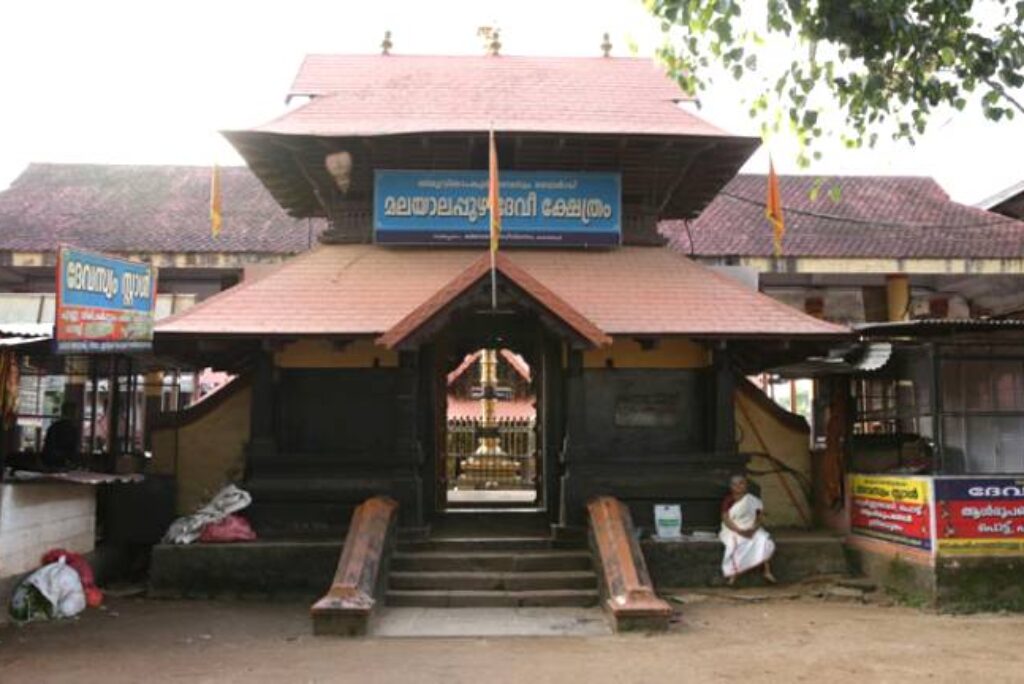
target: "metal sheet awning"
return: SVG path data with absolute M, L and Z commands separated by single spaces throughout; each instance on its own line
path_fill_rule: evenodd
M 783 378 L 806 378 L 836 375 L 853 374 L 876 371 L 882 369 L 892 356 L 893 344 L 886 342 L 872 342 L 833 349 L 827 357 L 812 357 L 800 362 L 770 369 L 768 372 Z

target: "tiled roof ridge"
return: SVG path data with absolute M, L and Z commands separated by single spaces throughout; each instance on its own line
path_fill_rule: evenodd
M 388 330 L 378 337 L 377 344 L 394 349 L 451 303 L 463 295 L 489 273 L 492 263 L 495 270 L 519 288 L 577 334 L 595 347 L 600 347 L 611 343 L 611 338 L 571 304 L 501 252 L 492 259 L 489 254 L 482 255 L 404 316 Z

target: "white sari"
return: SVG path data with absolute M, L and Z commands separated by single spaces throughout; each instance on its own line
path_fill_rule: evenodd
M 719 536 L 725 548 L 722 564 L 723 575 L 728 578 L 741 574 L 771 559 L 775 546 L 768 532 L 759 527 L 750 539 L 729 529 L 723 522 Z M 747 492 L 739 501 L 733 504 L 727 514 L 733 523 L 741 529 L 747 530 L 753 528 L 756 524 L 758 512 L 763 509 L 763 504 L 759 498 Z

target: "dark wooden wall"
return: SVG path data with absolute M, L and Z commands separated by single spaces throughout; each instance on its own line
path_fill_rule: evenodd
M 608 494 L 623 500 L 630 508 L 637 524 L 648 528 L 653 522 L 654 503 L 678 503 L 683 506 L 685 527 L 713 527 L 719 518 L 718 507 L 730 474 L 743 468 L 743 459 L 723 436 L 733 434 L 732 413 L 719 405 L 718 395 L 732 399 L 729 374 L 714 367 L 703 369 L 583 369 L 571 353 L 567 381 L 567 446 L 563 455 L 562 495 L 564 503 L 564 523 L 571 526 L 584 524 L 584 506 L 591 497 Z

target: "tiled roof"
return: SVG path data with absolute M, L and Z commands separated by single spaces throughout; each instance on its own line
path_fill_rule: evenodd
M 527 420 L 536 418 L 537 414 L 534 397 L 525 399 L 503 400 L 495 402 L 495 417 L 500 420 Z M 481 411 L 480 400 L 467 399 L 448 394 L 446 400 L 446 411 L 448 419 L 476 420 L 480 418 Z
M 611 344 L 611 340 L 601 329 L 562 298 L 516 264 L 502 251 L 494 256 L 493 263 L 496 274 L 509 281 L 524 292 L 535 302 L 594 347 L 599 347 Z M 483 254 L 471 263 L 435 293 L 389 329 L 378 339 L 378 343 L 389 348 L 396 348 L 427 323 L 489 275 L 492 261 L 489 254 Z
M 378 335 L 388 330 L 481 258 L 481 251 L 464 249 L 405 249 L 363 245 L 322 246 L 287 262 L 262 278 L 244 282 L 156 325 L 159 334 Z M 607 334 L 681 334 L 697 336 L 820 336 L 848 334 L 847 328 L 815 319 L 740 284 L 663 247 L 627 247 L 604 251 L 537 250 L 503 251 L 507 260 L 530 275 Z
M 211 167 L 151 165 L 31 164 L 0 196 L 0 249 L 15 251 L 51 251 L 62 242 L 89 249 L 117 252 L 217 252 L 294 253 L 308 248 L 321 227 L 319 220 L 312 223 L 288 217 L 252 173 L 245 167 L 222 167 L 223 227 L 217 239 L 211 236 L 209 214 Z
M 314 100 L 254 130 L 269 133 L 333 136 L 369 136 L 429 132 L 499 131 L 692 136 L 725 136 L 729 135 L 676 105 L 686 96 L 653 60 L 633 58 L 590 58 L 497 56 L 309 55 L 303 62 L 289 95 L 312 95 Z
M 779 176 L 786 231 L 783 243 L 783 257 L 870 258 L 946 258 L 1019 257 L 1024 255 L 1024 222 L 954 202 L 932 178 L 920 177 L 860 176 L 826 177 L 818 198 L 810 199 L 816 176 Z M 690 223 L 693 246 L 682 221 L 666 221 L 660 225 L 678 251 L 699 256 L 747 256 L 764 257 L 772 255 L 772 231 L 765 217 L 766 175 L 739 175 L 726 186 L 697 219 Z M 831 200 L 828 190 L 835 183 L 841 188 L 838 201 Z

